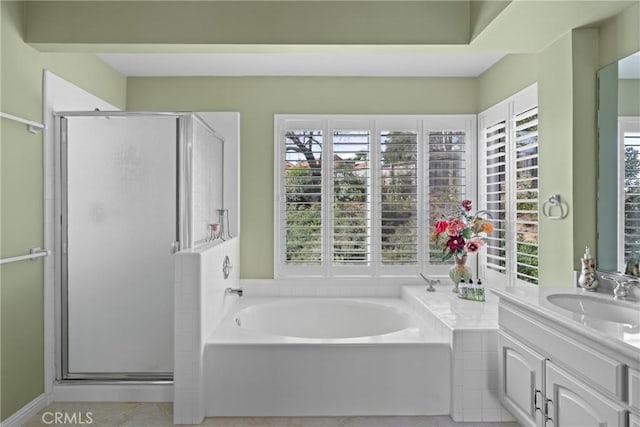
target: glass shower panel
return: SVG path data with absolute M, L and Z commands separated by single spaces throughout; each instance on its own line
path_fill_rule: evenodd
M 177 205 L 176 196 L 177 143 L 178 125 L 176 117 L 67 117 L 66 148 L 66 249 L 68 370 L 69 374 L 96 373 L 171 373 L 173 369 L 173 270 L 172 245 L 176 238 Z
M 193 211 L 193 220 L 192 241 L 196 244 L 201 243 L 209 237 L 209 224 L 218 223 L 218 216 L 217 209 L 223 208 L 223 142 L 213 134 L 209 128 L 192 115 L 193 167 L 193 187 L 192 191 Z

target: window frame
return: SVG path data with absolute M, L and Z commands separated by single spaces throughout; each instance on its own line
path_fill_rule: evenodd
M 625 138 L 627 133 L 636 133 L 640 132 L 640 117 L 636 116 L 619 116 L 618 121 L 617 166 L 617 182 L 624 183 L 626 170 L 625 154 L 626 144 Z M 617 243 L 617 255 L 618 271 L 625 271 L 627 258 L 625 257 L 627 238 L 625 231 L 626 225 L 626 200 L 625 185 L 619 185 L 617 197 Z
M 427 186 L 429 158 L 428 145 L 429 132 L 448 131 L 465 131 L 465 198 L 476 201 L 477 179 L 477 135 L 476 115 L 330 115 L 304 114 L 275 114 L 274 119 L 274 278 L 305 277 L 414 277 L 421 273 L 433 276 L 448 274 L 451 265 L 433 265 L 428 262 L 428 251 L 430 231 L 428 213 L 429 204 Z M 284 186 L 286 171 L 282 166 L 285 162 L 285 133 L 291 130 L 322 130 L 322 156 L 329 159 L 332 155 L 333 130 L 347 130 L 370 130 L 371 196 L 371 237 L 372 258 L 369 266 L 335 266 L 331 260 L 331 245 L 323 239 L 321 264 L 317 266 L 309 265 L 300 266 L 290 265 L 285 262 L 286 230 L 284 226 L 286 193 Z M 417 222 L 418 226 L 417 263 L 413 265 L 382 265 L 381 258 L 380 162 L 381 135 L 385 131 L 417 131 L 417 165 L 418 181 Z M 332 164 L 323 168 L 322 176 L 330 179 L 322 179 L 322 194 L 332 200 Z M 321 216 L 323 236 L 331 236 L 331 213 L 324 202 Z M 474 268 L 476 263 L 474 258 L 468 263 Z M 357 127 L 366 124 L 366 129 Z
M 517 202 L 516 197 L 517 191 L 515 179 L 517 170 L 515 166 L 517 161 L 515 144 L 516 118 L 526 112 L 538 107 L 537 83 L 535 83 L 478 114 L 478 192 L 481 209 L 487 209 L 486 188 L 487 184 L 486 163 L 486 130 L 503 121 L 506 127 L 505 136 L 505 156 L 506 164 L 505 173 L 505 252 L 505 269 L 504 273 L 489 268 L 487 264 L 487 250 L 482 251 L 479 260 L 481 267 L 481 276 L 486 283 L 493 283 L 511 286 L 516 284 L 530 285 L 534 283 L 518 278 L 517 253 L 516 206 Z M 540 225 L 540 196 L 538 192 L 537 244 L 539 249 L 540 239 L 539 229 Z M 537 169 L 539 173 L 539 147 L 540 141 L 538 136 Z M 539 273 L 539 263 L 537 269 Z

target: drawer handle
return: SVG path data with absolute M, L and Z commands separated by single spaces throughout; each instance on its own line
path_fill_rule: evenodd
M 534 403 L 534 412 L 537 411 L 541 411 L 542 413 L 542 407 L 538 406 L 538 395 L 539 393 L 541 397 L 543 396 L 541 390 L 536 389 L 534 392 L 534 399 L 533 397 Z
M 544 413 L 545 419 L 545 424 L 550 421 L 551 422 L 553 423 L 553 418 L 549 416 L 550 413 L 549 408 L 549 404 L 553 404 L 553 401 L 550 399 L 545 398 L 545 409 Z

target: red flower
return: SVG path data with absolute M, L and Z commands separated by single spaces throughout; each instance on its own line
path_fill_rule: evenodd
M 461 204 L 463 208 L 466 212 L 470 212 L 472 209 L 472 201 L 467 199 L 466 199 L 462 201 Z
M 453 253 L 464 248 L 465 244 L 465 241 L 463 237 L 459 236 L 451 236 L 447 242 L 447 245 L 450 251 Z
M 448 222 L 447 226 L 447 230 L 450 236 L 455 236 L 459 235 L 464 231 L 466 227 L 466 223 L 462 219 L 458 218 L 453 218 Z
M 445 232 L 448 226 L 448 221 L 444 220 L 439 220 L 441 221 L 436 221 L 435 226 L 435 231 L 439 234 Z

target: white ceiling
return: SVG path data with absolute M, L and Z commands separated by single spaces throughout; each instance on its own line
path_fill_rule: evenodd
M 181 53 L 119 54 L 103 53 L 98 55 L 101 59 L 126 76 L 353 76 L 444 77 L 477 77 L 505 56 L 499 53 L 342 53 Z

